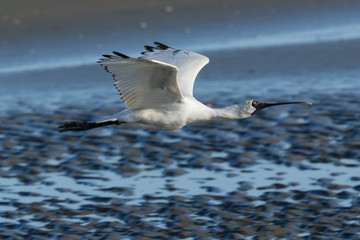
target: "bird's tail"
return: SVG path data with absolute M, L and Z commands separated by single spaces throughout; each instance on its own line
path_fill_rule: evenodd
M 119 125 L 121 122 L 116 119 L 110 119 L 106 120 L 97 122 L 79 121 L 68 121 L 58 127 L 59 131 L 59 132 L 74 131 L 84 131 L 104 126 L 113 125 Z

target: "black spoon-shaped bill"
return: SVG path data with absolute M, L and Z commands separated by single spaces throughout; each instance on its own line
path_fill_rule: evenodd
M 256 101 L 254 101 L 253 100 L 252 105 L 256 110 L 251 114 L 253 115 L 263 109 L 268 107 L 281 105 L 292 104 L 305 104 L 312 105 L 312 103 L 308 102 L 287 102 L 271 103 L 264 103 Z

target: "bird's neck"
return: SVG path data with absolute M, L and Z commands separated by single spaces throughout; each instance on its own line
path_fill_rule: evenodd
M 223 121 L 234 120 L 249 117 L 251 114 L 248 113 L 244 104 L 239 104 L 217 109 L 211 108 L 202 104 L 198 102 L 192 102 L 191 107 L 191 111 L 188 116 L 186 124 L 188 124 L 198 122 L 204 122 Z M 197 107 L 192 107 L 195 106 Z
M 249 117 L 250 116 L 249 113 L 245 110 L 244 109 L 243 104 L 236 104 L 238 105 L 233 105 L 223 108 L 217 109 L 213 109 L 213 113 L 212 120 L 215 121 L 223 121 L 240 119 Z

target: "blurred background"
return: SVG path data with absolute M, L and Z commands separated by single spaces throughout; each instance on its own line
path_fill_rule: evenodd
M 148 239 L 166 237 L 197 239 L 209 238 L 234 239 L 314 238 L 337 239 L 358 239 L 360 209 L 359 153 L 360 27 L 360 2 L 353 0 L 293 0 L 157 1 L 127 0 L 122 1 L 68 0 L 1 0 L 0 5 L 0 159 L 0 236 L 12 238 L 59 238 L 63 237 Z M 232 122 L 189 126 L 179 131 L 163 132 L 107 128 L 81 133 L 57 133 L 57 125 L 68 119 L 95 120 L 125 109 L 109 76 L 96 62 L 102 55 L 117 51 L 135 57 L 155 40 L 172 47 L 198 52 L 209 57 L 211 61 L 200 73 L 195 84 L 195 98 L 219 107 L 244 101 L 249 98 L 261 101 L 312 101 L 314 106 L 282 107 L 267 110 L 249 119 Z
M 143 50 L 142 45 L 151 45 L 153 41 L 158 41 L 177 48 L 198 51 L 210 57 L 212 61 L 199 76 L 208 79 L 231 78 L 240 81 L 248 81 L 253 79 L 277 77 L 273 81 L 279 80 L 278 73 L 290 77 L 288 83 L 327 73 L 325 86 L 332 82 L 329 78 L 338 78 L 337 74 L 356 70 L 359 63 L 359 48 L 358 41 L 360 33 L 359 18 L 359 3 L 355 1 L 269 1 L 180 1 L 114 1 L 108 0 L 101 3 L 97 1 L 36 1 L 1 2 L 0 71 L 1 82 L 16 88 L 17 83 L 21 83 L 23 87 L 34 87 L 34 83 L 40 83 L 36 87 L 51 88 L 55 85 L 92 83 L 99 80 L 105 86 L 107 76 L 99 67 L 95 66 L 97 59 L 103 54 L 116 50 L 135 57 Z M 292 87 L 299 88 L 303 85 L 300 81 Z

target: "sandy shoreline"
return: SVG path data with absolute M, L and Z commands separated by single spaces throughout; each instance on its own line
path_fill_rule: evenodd
M 320 1 L 313 1 L 303 2 L 299 1 L 285 2 L 277 0 L 267 1 L 206 1 L 171 3 L 162 0 L 145 2 L 139 1 L 124 1 L 120 4 L 110 0 L 105 3 L 91 0 L 87 2 L 88 7 L 84 8 L 82 1 L 75 1 L 70 4 L 66 1 L 59 2 L 38 0 L 39 4 L 20 1 L 21 8 L 9 1 L 3 1 L 0 14 L 4 20 L 0 24 L 3 33 L 0 37 L 0 69 L 11 69 L 22 68 L 37 63 L 42 64 L 53 63 L 64 64 L 68 61 L 90 63 L 102 54 L 117 49 L 124 51 L 128 54 L 132 54 L 142 51 L 142 46 L 153 41 L 160 41 L 181 48 L 200 47 L 204 45 L 225 45 L 230 42 L 245 39 L 257 41 L 279 33 L 295 37 L 297 33 L 310 30 L 310 37 L 316 40 L 329 36 L 341 40 L 349 34 L 358 32 L 359 26 L 359 2 L 353 0 L 341 1 L 327 1 L 326 6 Z M 351 28 L 345 32 L 336 30 L 332 33 L 333 28 L 341 30 L 342 27 Z

